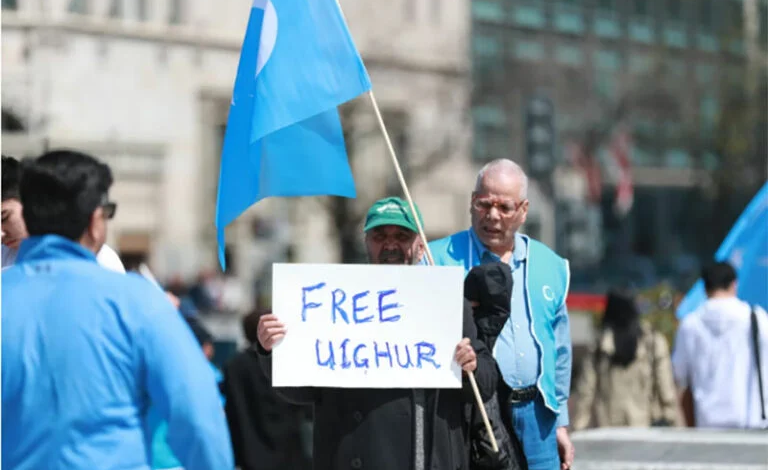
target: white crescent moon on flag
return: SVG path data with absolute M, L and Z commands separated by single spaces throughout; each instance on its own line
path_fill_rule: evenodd
M 264 10 L 259 47 L 255 75 L 258 76 L 270 57 L 275 46 L 278 30 L 278 20 L 274 6 L 270 0 L 254 0 L 252 7 Z

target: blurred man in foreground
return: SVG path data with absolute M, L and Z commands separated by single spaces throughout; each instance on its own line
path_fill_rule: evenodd
M 56 151 L 24 164 L 20 195 L 29 236 L 20 245 L 16 263 L 2 274 L 2 467 L 20 470 L 46 469 L 91 470 L 149 470 L 149 436 L 142 430 L 149 401 L 169 424 L 168 442 L 186 470 L 231 469 L 233 465 L 228 433 L 212 373 L 187 326 L 161 291 L 139 276 L 105 271 L 95 260 L 105 241 L 108 221 L 114 214 L 116 205 L 107 198 L 112 179 L 110 168 L 89 156 L 75 152 Z
M 367 469 L 448 470 L 467 469 L 469 455 L 466 439 L 468 423 L 464 416 L 465 404 L 474 402 L 472 391 L 465 375 L 463 389 L 430 390 L 418 389 L 377 389 L 287 388 L 277 390 L 290 401 L 314 405 L 315 415 L 313 457 L 315 470 Z M 425 249 L 417 234 L 415 219 L 406 202 L 398 198 L 388 198 L 376 202 L 368 213 L 364 229 L 368 260 L 374 264 L 417 264 Z M 456 347 L 455 360 L 465 372 L 474 372 L 484 400 L 489 397 L 496 385 L 497 375 L 493 360 L 483 344 L 477 340 L 477 333 L 472 319 L 471 306 L 464 302 L 463 340 Z M 286 334 L 285 325 L 272 314 L 261 316 L 258 334 L 262 365 L 271 377 L 271 350 Z
M 2 156 L 2 268 L 6 268 L 14 263 L 21 242 L 29 236 L 23 216 L 23 209 L 20 198 L 20 187 L 22 174 L 20 162 L 12 157 Z M 97 254 L 97 261 L 104 267 L 113 271 L 124 273 L 125 269 L 117 253 L 105 243 Z

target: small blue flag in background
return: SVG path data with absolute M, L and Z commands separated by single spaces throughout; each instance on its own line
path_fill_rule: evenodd
M 371 89 L 371 83 L 336 0 L 254 0 L 241 53 L 223 146 L 217 204 L 216 222 L 220 264 L 224 270 L 224 228 L 255 202 L 271 196 L 335 195 L 355 198 L 354 182 L 348 160 L 337 107 Z
M 741 215 L 714 256 L 717 261 L 726 261 L 733 265 L 737 272 L 737 294 L 740 299 L 752 305 L 759 305 L 764 309 L 768 310 L 768 184 L 766 182 Z M 677 317 L 681 319 L 686 315 L 696 310 L 706 299 L 703 283 L 700 279 L 687 294 L 677 309 Z

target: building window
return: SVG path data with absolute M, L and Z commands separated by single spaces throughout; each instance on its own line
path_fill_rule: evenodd
M 675 147 L 668 149 L 665 153 L 665 163 L 667 167 L 672 168 L 691 168 L 691 160 L 689 152 L 687 150 Z
M 618 71 L 621 67 L 621 58 L 619 53 L 615 51 L 603 50 L 597 52 L 595 59 L 595 64 L 598 69 L 608 71 Z
M 618 92 L 617 83 L 617 73 L 621 68 L 621 57 L 618 52 L 609 50 L 600 50 L 595 54 L 594 61 L 597 92 L 602 97 L 606 99 L 613 100 L 617 97 Z
M 108 13 L 109 18 L 123 18 L 124 13 L 123 10 L 123 0 L 112 0 Z
M 600 37 L 611 38 L 618 38 L 621 34 L 621 28 L 615 0 L 599 0 L 593 18 L 593 29 L 595 34 Z
M 666 19 L 664 29 L 664 38 L 665 42 L 668 46 L 682 48 L 687 47 L 687 33 L 685 25 L 683 21 L 683 8 L 681 0 L 667 0 L 666 7 Z
M 632 0 L 632 13 L 629 25 L 629 35 L 632 40 L 644 43 L 652 43 L 655 35 L 653 22 L 651 20 L 651 15 L 650 6 L 648 0 Z
M 471 5 L 472 14 L 473 18 L 484 21 L 495 22 L 503 22 L 505 17 L 505 12 L 500 0 L 474 0 Z
M 515 58 L 522 60 L 538 61 L 543 59 L 545 55 L 544 46 L 540 43 L 533 41 L 519 40 L 515 42 Z
M 472 37 L 472 49 L 474 54 L 484 57 L 492 57 L 496 58 L 500 56 L 502 49 L 500 40 L 498 38 L 481 34 L 477 34 Z
M 556 6 L 554 16 L 554 26 L 556 30 L 567 33 L 578 34 L 582 34 L 585 28 L 584 13 L 581 7 L 581 2 L 576 0 L 568 1 L 561 0 L 560 4 Z
M 169 0 L 169 23 L 174 24 L 178 24 L 182 23 L 183 19 L 183 0 Z
M 582 50 L 578 46 L 559 45 L 556 50 L 556 61 L 562 65 L 576 67 L 580 67 L 584 61 L 584 55 Z
M 68 12 L 78 14 L 84 15 L 88 13 L 88 0 L 70 0 L 68 7 Z
M 506 115 L 504 110 L 497 106 L 487 105 L 481 105 L 473 108 L 472 112 L 474 121 L 478 125 L 488 127 L 493 127 L 504 128 L 506 123 Z
M 546 23 L 546 19 L 543 7 L 538 5 L 528 5 L 523 4 L 514 6 L 513 18 L 516 24 L 525 27 L 537 29 L 540 29 L 544 27 Z
M 5 10 L 16 10 L 18 9 L 18 5 L 17 0 L 2 0 L 2 9 Z

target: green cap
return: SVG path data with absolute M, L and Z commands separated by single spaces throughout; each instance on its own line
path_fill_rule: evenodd
M 418 229 L 408 203 L 400 198 L 394 197 L 388 197 L 375 202 L 367 213 L 364 231 L 366 232 L 373 228 L 385 225 L 397 225 L 418 233 Z M 423 228 L 423 220 L 420 212 L 418 208 L 414 203 L 419 221 Z

